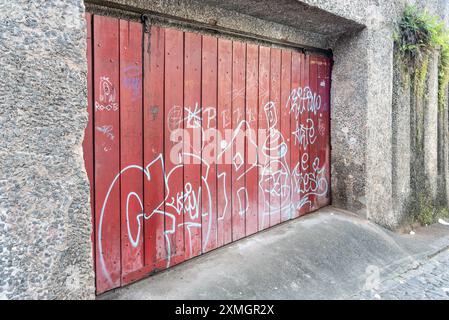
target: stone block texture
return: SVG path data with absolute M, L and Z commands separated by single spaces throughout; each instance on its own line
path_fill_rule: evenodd
M 89 186 L 84 167 L 82 144 L 87 117 L 86 64 L 86 39 L 84 17 L 84 3 L 80 0 L 59 0 L 39 1 L 17 0 L 10 1 L 2 0 L 0 6 L 0 198 L 0 299 L 39 299 L 92 298 L 94 294 L 94 280 L 91 235 L 91 217 L 89 201 Z

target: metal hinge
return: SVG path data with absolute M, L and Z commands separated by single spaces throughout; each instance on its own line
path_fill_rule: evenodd
M 141 20 L 144 26 L 144 32 L 146 33 L 150 33 L 151 29 L 152 21 L 151 16 L 144 14 L 141 15 Z

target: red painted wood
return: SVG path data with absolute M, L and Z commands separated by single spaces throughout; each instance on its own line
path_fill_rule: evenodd
M 286 147 L 285 142 L 280 132 L 280 99 L 281 81 L 280 77 L 281 63 L 281 53 L 280 49 L 272 48 L 271 53 L 270 89 L 270 100 L 273 104 L 272 115 L 269 125 L 270 143 L 270 206 L 270 227 L 280 223 L 280 200 L 281 182 L 284 177 L 281 167 L 281 161 L 282 155 Z
M 201 218 L 202 203 L 201 198 L 201 161 L 202 147 L 201 140 L 202 136 L 201 123 L 202 118 L 201 105 L 201 74 L 202 42 L 201 35 L 193 33 L 185 32 L 184 64 L 185 66 L 184 73 L 184 126 L 185 130 L 184 143 L 184 150 L 185 154 L 184 161 L 184 173 L 185 195 L 184 216 L 185 258 L 188 259 L 201 254 L 202 247 L 201 242 L 202 237 Z
M 217 125 L 219 133 L 223 142 L 218 144 L 217 175 L 217 207 L 218 211 L 217 216 L 217 246 L 221 246 L 230 243 L 232 240 L 231 209 L 232 201 L 231 183 L 232 167 L 231 163 L 232 155 L 231 141 L 232 133 L 232 65 L 232 41 L 224 39 L 218 39 L 218 86 L 217 117 Z
M 202 41 L 202 112 L 203 144 L 202 157 L 203 161 L 202 168 L 202 246 L 203 252 L 209 251 L 217 247 L 217 175 L 216 164 L 217 136 L 216 132 L 217 122 L 217 38 L 209 36 L 203 36 Z
M 331 90 L 332 72 L 332 68 L 333 62 L 330 58 L 326 58 L 326 90 L 325 101 L 327 105 L 327 108 L 325 108 L 325 112 L 327 112 L 327 118 L 324 120 L 327 121 L 327 130 L 328 134 L 326 144 L 326 165 L 327 173 L 326 171 L 327 187 L 327 197 L 326 202 L 322 205 L 330 205 L 332 200 L 331 199 Z
M 308 126 L 314 129 L 309 130 L 308 139 L 309 169 L 308 168 L 309 180 L 308 190 L 310 194 L 309 199 L 311 203 L 310 210 L 311 211 L 318 209 L 317 202 L 317 192 L 319 175 L 320 161 L 318 153 L 317 132 L 317 128 L 318 118 L 320 110 L 319 109 L 321 98 L 318 94 L 318 69 L 319 59 L 315 56 L 311 56 L 309 62 L 309 86 L 311 91 L 311 95 L 307 101 L 308 107 L 308 117 L 309 121 Z
M 308 175 L 310 172 L 310 163 L 309 146 L 304 137 L 304 129 L 301 130 L 303 137 L 299 140 L 300 146 L 300 163 L 301 168 L 300 195 L 301 200 L 300 215 L 303 215 L 311 211 L 311 205 L 310 196 L 308 191 L 310 187 Z M 310 89 L 309 84 L 309 65 L 310 55 L 304 55 L 304 59 L 302 65 L 301 90 L 298 94 L 299 98 L 299 102 L 300 124 L 304 127 L 308 128 L 309 124 L 307 120 L 309 117 L 307 97 L 307 93 Z
M 232 154 L 232 240 L 235 241 L 245 236 L 245 216 L 247 211 L 246 202 L 247 197 L 245 185 L 245 167 L 244 163 L 245 155 L 244 132 L 246 128 L 245 123 L 245 94 L 246 96 L 245 83 L 246 51 L 246 44 L 241 42 L 233 41 L 233 61 L 232 84 L 232 112 L 233 138 L 231 142 L 233 151 Z
M 330 59 L 323 57 L 319 57 L 318 62 L 318 88 L 317 92 L 321 99 L 320 109 L 318 113 L 316 126 L 317 136 L 317 147 L 320 164 L 320 173 L 317 179 L 318 184 L 317 189 L 318 196 L 316 202 L 316 207 L 322 207 L 330 203 L 329 187 L 330 175 L 330 129 L 329 125 L 330 115 L 329 111 L 330 95 L 330 81 L 329 77 L 330 63 Z
M 94 178 L 94 146 L 93 137 L 94 133 L 93 104 L 93 82 L 92 49 L 92 16 L 89 12 L 85 14 L 87 30 L 87 47 L 86 54 L 88 66 L 87 75 L 87 79 L 88 97 L 87 101 L 88 121 L 85 131 L 85 134 L 83 142 L 83 153 L 87 175 L 90 183 L 90 202 L 92 214 L 92 234 L 91 236 L 93 244 L 93 255 L 95 258 L 95 196 L 94 189 L 95 191 Z
M 89 120 L 83 145 L 87 172 L 92 186 L 91 198 L 95 220 L 95 262 L 98 293 L 123 285 L 268 227 L 309 212 L 330 203 L 330 60 L 324 57 L 271 48 L 153 26 L 149 34 L 142 34 L 142 24 L 95 16 L 90 30 L 92 15 L 86 14 L 88 41 L 88 104 Z
M 153 26 L 150 33 L 144 36 L 145 41 L 143 50 L 144 68 L 144 89 L 143 122 L 144 132 L 143 147 L 145 168 L 146 172 L 144 176 L 144 204 L 146 217 L 144 226 L 145 236 L 145 265 L 150 267 L 150 271 L 166 268 L 167 262 L 167 254 L 164 224 L 164 200 L 167 190 L 165 181 L 164 154 L 164 78 L 165 52 L 165 30 L 157 26 Z
M 142 25 L 139 23 L 120 20 L 120 135 L 110 132 L 106 133 L 111 140 L 120 139 L 120 163 L 122 172 L 121 179 L 121 233 L 122 237 L 121 244 L 122 277 L 143 267 L 144 263 L 143 233 L 144 219 L 143 214 L 144 210 L 143 203 L 143 171 L 133 166 L 143 167 L 142 134 Z
M 246 63 L 246 128 L 245 151 L 245 173 L 247 196 L 247 207 L 245 224 L 246 228 L 246 236 L 256 233 L 258 230 L 258 178 L 257 155 L 257 143 L 258 115 L 259 110 L 258 105 L 258 46 L 253 44 L 248 44 L 246 50 L 247 50 Z
M 183 32 L 173 29 L 165 29 L 165 107 L 165 149 L 164 153 L 168 187 L 165 204 L 165 231 L 167 235 L 167 248 L 171 266 L 184 261 L 184 256 L 183 191 L 184 187 L 183 176 L 183 147 L 182 143 L 183 133 L 183 119 L 184 115 L 183 108 L 183 62 L 184 58 L 183 49 Z
M 295 218 L 299 216 L 301 204 L 300 189 L 301 191 L 301 153 L 298 135 L 300 132 L 300 117 L 299 108 L 300 102 L 298 96 L 301 83 L 302 64 L 304 57 L 302 53 L 292 52 L 292 71 L 291 75 L 292 89 L 289 98 L 289 102 L 291 126 L 291 141 L 290 145 L 291 157 L 291 164 L 292 196 L 293 217 Z
M 101 131 L 109 127 L 109 132 L 119 137 L 119 104 L 120 100 L 119 79 L 119 24 L 117 19 L 99 16 L 94 16 L 94 87 L 95 131 L 94 135 L 95 145 L 95 188 L 96 248 L 97 292 L 100 293 L 121 285 L 120 206 L 120 178 L 118 177 L 120 169 L 120 148 L 119 139 L 112 140 L 110 136 Z
M 269 204 L 270 198 L 269 191 L 270 187 L 269 174 L 269 146 L 268 123 L 267 118 L 269 113 L 270 107 L 270 48 L 259 46 L 259 98 L 258 149 L 259 177 L 258 210 L 259 220 L 258 218 L 259 231 L 269 227 L 270 215 L 270 209 Z
M 291 62 L 292 56 L 291 51 L 282 50 L 281 55 L 281 80 L 280 121 L 281 134 L 284 138 L 287 149 L 286 149 L 285 154 L 281 159 L 280 192 L 281 222 L 291 219 L 294 215 L 293 208 L 291 204 L 292 197 L 291 196 L 292 191 L 291 184 L 292 186 L 291 173 L 291 153 L 292 149 L 291 132 L 290 105 L 289 97 L 291 92 Z

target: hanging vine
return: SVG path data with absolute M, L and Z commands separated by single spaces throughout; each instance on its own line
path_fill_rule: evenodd
M 405 9 L 401 20 L 398 25 L 398 29 L 394 36 L 396 51 L 403 66 L 403 70 L 413 78 L 414 91 L 417 98 L 423 98 L 424 90 L 430 54 L 436 50 L 440 50 L 439 71 L 439 87 L 438 92 L 439 108 L 441 111 L 444 107 L 449 79 L 449 33 L 445 27 L 444 21 L 436 16 L 432 16 L 425 12 L 418 11 L 416 7 L 408 5 Z

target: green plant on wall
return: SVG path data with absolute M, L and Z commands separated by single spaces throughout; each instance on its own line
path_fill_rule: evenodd
M 422 225 L 429 225 L 433 223 L 438 220 L 438 218 L 449 218 L 449 211 L 448 207 L 435 205 L 426 195 L 425 193 L 420 193 L 418 197 L 418 211 L 415 220 Z
M 411 6 L 407 6 L 405 10 L 402 18 L 399 23 L 398 33 L 395 34 L 395 42 L 402 61 L 407 68 L 410 74 L 414 74 L 415 70 L 420 66 L 431 49 L 431 34 L 427 24 L 426 16 L 423 16 L 419 14 L 415 7 Z
M 435 50 L 440 50 L 439 73 L 439 87 L 438 98 L 440 110 L 444 108 L 447 87 L 449 82 L 449 33 L 445 26 L 443 21 L 438 17 L 420 11 L 414 6 L 407 5 L 405 9 L 402 18 L 399 23 L 397 32 L 395 34 L 395 43 L 400 60 L 404 67 L 405 71 L 413 77 L 413 81 L 414 91 L 417 98 L 423 97 L 429 59 L 430 54 Z
M 438 82 L 439 86 L 438 95 L 439 110 L 442 112 L 445 108 L 446 97 L 446 93 L 449 81 L 449 46 L 446 41 L 446 45 L 441 47 L 440 60 L 439 77 Z

